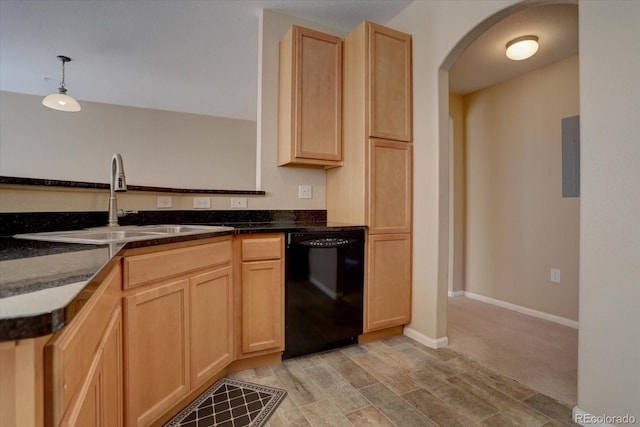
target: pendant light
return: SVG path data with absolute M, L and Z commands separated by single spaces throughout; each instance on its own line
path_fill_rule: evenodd
M 508 42 L 506 46 L 506 56 L 510 59 L 516 61 L 527 59 L 532 56 L 537 52 L 539 45 L 537 36 L 529 35 L 527 36 L 519 37 Z
M 68 57 L 60 55 L 56 57 L 62 62 L 62 80 L 57 93 L 48 95 L 43 99 L 42 104 L 49 108 L 66 112 L 76 112 L 81 110 L 79 103 L 73 98 L 67 95 L 67 90 L 65 87 L 65 63 L 72 60 Z

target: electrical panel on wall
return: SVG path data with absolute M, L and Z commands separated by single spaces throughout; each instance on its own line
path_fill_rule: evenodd
M 580 197 L 580 135 L 579 116 L 562 118 L 562 197 Z

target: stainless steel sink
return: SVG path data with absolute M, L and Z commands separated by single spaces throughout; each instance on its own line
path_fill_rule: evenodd
M 231 230 L 232 227 L 205 226 L 191 225 L 153 225 L 151 226 L 143 226 L 138 229 L 145 232 L 173 234 L 199 233 L 203 232 L 209 232 L 213 229 L 219 229 Z
M 117 227 L 117 230 L 110 227 L 103 227 L 91 229 L 39 233 L 19 234 L 13 237 L 24 239 L 56 242 L 90 244 L 101 245 L 106 244 L 127 242 L 185 235 L 191 235 L 234 230 L 232 227 L 215 226 L 185 225 L 152 225 L 150 226 L 135 226 Z

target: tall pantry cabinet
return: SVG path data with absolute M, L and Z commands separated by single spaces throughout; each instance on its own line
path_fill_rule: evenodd
M 344 40 L 343 105 L 343 166 L 327 170 L 327 216 L 329 221 L 366 224 L 368 228 L 364 326 L 364 333 L 409 323 L 411 315 L 412 196 L 412 89 L 411 36 L 370 22 L 363 22 Z

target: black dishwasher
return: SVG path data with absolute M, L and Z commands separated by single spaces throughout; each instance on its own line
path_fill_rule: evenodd
M 364 245 L 365 239 L 363 230 L 351 231 L 332 230 L 319 232 L 293 232 L 287 234 L 285 264 L 285 350 L 282 358 L 289 358 L 356 343 L 358 335 L 362 334 L 363 318 Z

